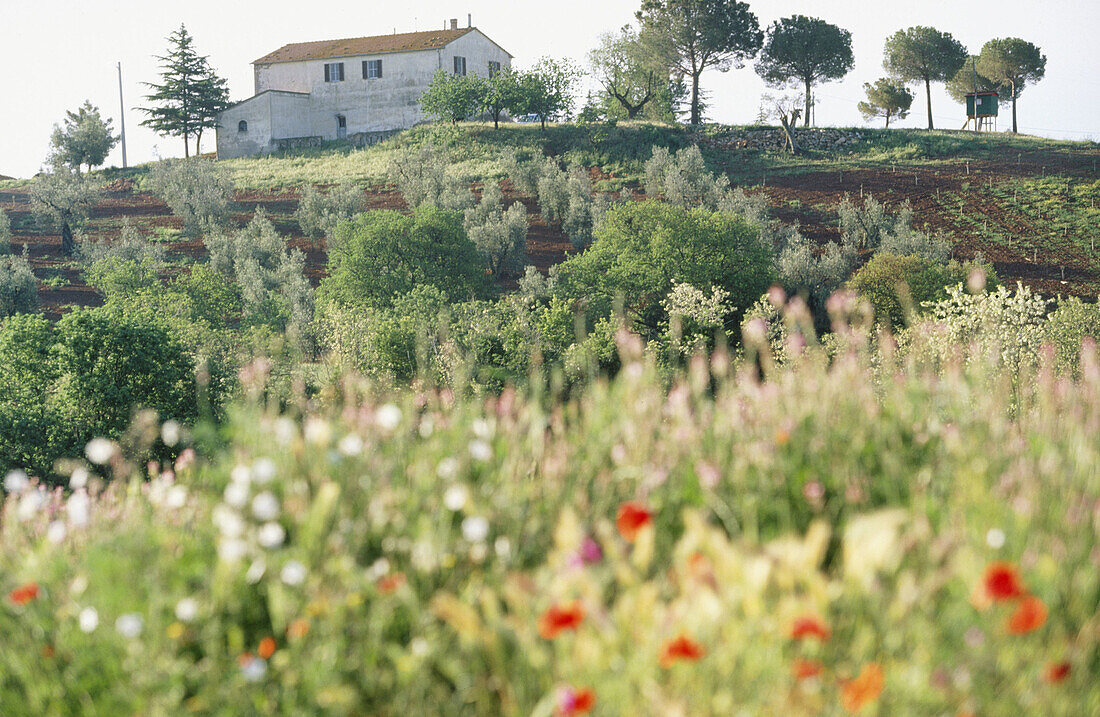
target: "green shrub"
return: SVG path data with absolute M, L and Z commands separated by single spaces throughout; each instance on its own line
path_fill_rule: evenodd
M 4 211 L 0 208 L 0 254 L 11 253 L 11 242 L 12 236 L 10 219 Z
M 1091 339 L 1094 344 L 1100 340 L 1100 307 L 1095 303 L 1087 303 L 1076 297 L 1059 298 L 1056 309 L 1049 314 L 1045 332 L 1047 340 L 1055 346 L 1057 363 L 1064 370 L 1075 372 L 1079 369 L 1082 345 L 1086 338 Z
M 91 240 L 82 237 L 77 239 L 77 256 L 82 266 L 85 282 L 97 288 L 107 297 L 132 293 L 159 285 L 158 276 L 167 263 L 165 248 L 144 238 L 127 218 L 123 223 L 119 239 L 112 242 Z
M 645 166 L 645 187 L 647 196 L 654 198 L 662 197 L 667 202 L 681 207 L 706 206 L 714 210 L 722 195 L 728 191 L 729 181 L 726 177 L 716 178 L 707 168 L 698 146 L 692 145 L 674 153 L 663 147 L 654 147 L 652 156 Z
M 0 255 L 0 317 L 10 316 L 17 313 L 25 313 L 37 310 L 39 303 L 37 288 L 37 282 L 26 256 L 10 255 Z
M 848 288 L 870 302 L 873 308 L 875 321 L 894 330 L 910 322 L 912 313 L 917 312 L 925 302 L 936 302 L 947 298 L 947 288 L 965 281 L 966 277 L 959 270 L 953 271 L 939 263 L 916 255 L 902 256 L 880 251 L 848 280 Z
M 321 281 L 321 291 L 326 300 L 352 307 L 385 308 L 417 286 L 426 284 L 438 287 L 451 302 L 488 295 L 490 288 L 485 263 L 463 229 L 461 214 L 422 205 L 409 216 L 390 210 L 365 212 L 353 221 L 339 224 L 330 241 L 328 276 Z
M 651 201 L 620 205 L 609 211 L 597 231 L 594 243 L 584 252 L 560 264 L 555 294 L 585 301 L 592 317 L 608 316 L 618 296 L 623 298 L 626 310 L 644 326 L 648 334 L 654 334 L 666 318 L 661 302 L 678 282 L 698 287 L 717 287 L 727 292 L 737 317 L 771 285 L 774 274 L 772 249 L 761 242 L 757 231 L 736 216 L 699 209 L 688 209 Z

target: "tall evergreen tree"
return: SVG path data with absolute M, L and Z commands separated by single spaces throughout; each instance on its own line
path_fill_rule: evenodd
M 189 138 L 195 137 L 197 154 L 203 130 L 217 127 L 217 114 L 228 106 L 228 91 L 225 80 L 216 74 L 208 61 L 208 57 L 199 55 L 193 48 L 193 38 L 182 24 L 180 28 L 167 37 L 171 48 L 166 56 L 156 56 L 161 63 L 161 84 L 144 83 L 154 91 L 145 97 L 152 106 L 138 109 L 150 116 L 141 124 L 162 135 L 182 137 L 185 145 L 185 156 L 190 156 Z

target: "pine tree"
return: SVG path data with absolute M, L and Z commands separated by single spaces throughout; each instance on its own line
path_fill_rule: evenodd
M 196 136 L 196 154 L 198 152 L 203 130 L 217 127 L 217 115 L 228 106 L 228 91 L 225 79 L 218 77 L 208 62 L 208 56 L 199 56 L 193 47 L 193 38 L 181 23 L 180 29 L 169 35 L 170 50 L 167 56 L 157 56 L 162 68 L 162 84 L 144 83 L 154 91 L 145 97 L 153 106 L 139 109 L 150 116 L 142 124 L 162 135 L 183 137 L 185 146 L 185 157 L 189 155 L 189 138 Z

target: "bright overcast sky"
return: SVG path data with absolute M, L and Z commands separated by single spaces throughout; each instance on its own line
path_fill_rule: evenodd
M 463 27 L 470 12 L 475 25 L 516 56 L 519 68 L 546 54 L 583 61 L 599 35 L 631 21 L 640 0 L 561 0 L 537 3 L 524 0 L 413 0 L 406 2 L 263 0 L 0 0 L 0 175 L 29 176 L 38 170 L 46 155 L 52 126 L 88 98 L 118 125 L 119 103 L 115 62 L 122 62 L 129 163 L 182 154 L 182 140 L 157 136 L 137 123 L 145 116 L 135 110 L 147 90 L 140 83 L 159 79 L 153 55 L 166 52 L 165 37 L 183 22 L 195 38 L 196 47 L 228 81 L 233 101 L 251 96 L 253 84 L 251 61 L 287 43 L 439 28 L 455 16 Z M 818 125 L 863 125 L 855 104 L 863 97 L 862 84 L 882 76 L 882 47 L 888 34 L 919 23 L 950 32 L 975 54 L 990 37 L 1017 36 L 1038 44 L 1048 57 L 1047 77 L 1020 98 L 1020 131 L 1060 138 L 1100 140 L 1100 40 L 1100 2 L 1093 0 L 912 0 L 905 2 L 858 0 L 757 0 L 749 4 L 763 26 L 780 17 L 798 13 L 819 17 L 852 31 L 856 67 L 844 80 L 819 87 Z M 756 118 L 764 86 L 750 66 L 724 74 L 709 72 L 702 83 L 711 96 L 708 119 L 728 123 L 750 123 Z M 962 108 L 952 102 L 940 86 L 932 96 L 937 127 L 958 129 L 964 122 Z M 925 121 L 923 89 L 903 126 L 922 127 Z M 121 165 L 121 151 L 116 148 L 107 165 Z M 213 150 L 213 136 L 203 138 L 203 150 Z M 1011 125 L 1002 110 L 1001 129 Z

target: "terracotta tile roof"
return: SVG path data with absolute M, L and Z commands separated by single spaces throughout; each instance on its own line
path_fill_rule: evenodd
M 419 51 L 440 49 L 475 28 L 462 28 L 457 30 L 438 30 L 333 40 L 319 41 L 289 44 L 256 60 L 252 64 L 269 64 L 361 55 Z

